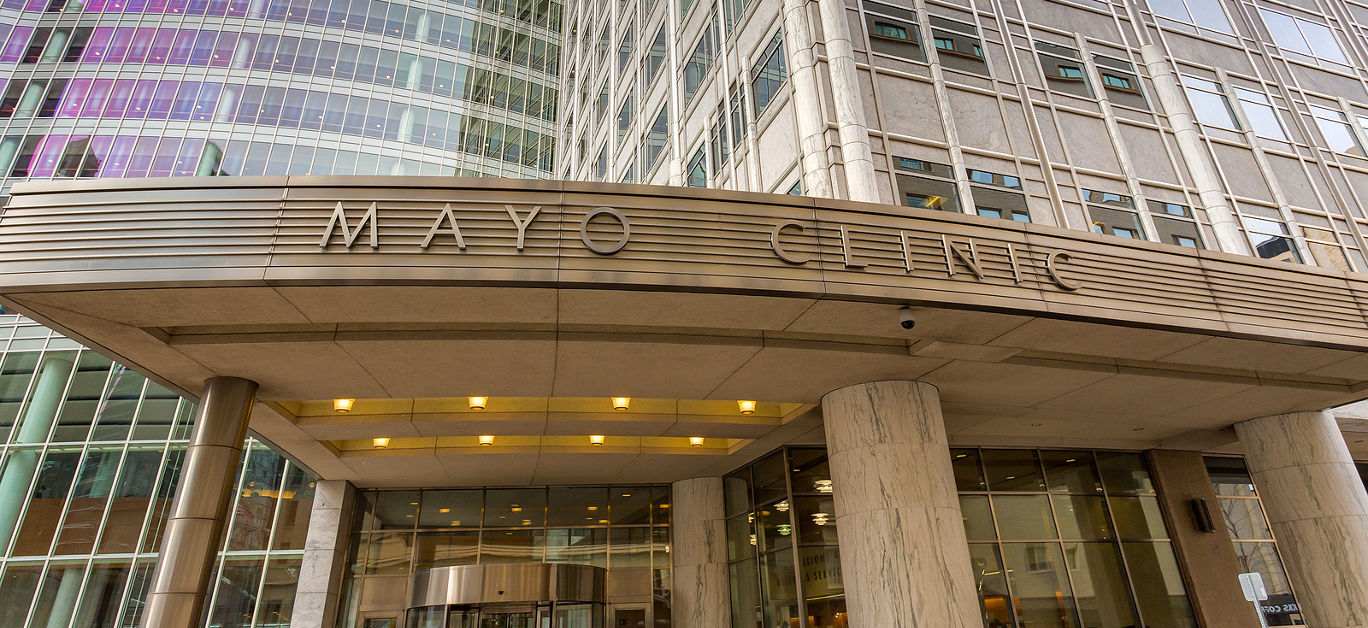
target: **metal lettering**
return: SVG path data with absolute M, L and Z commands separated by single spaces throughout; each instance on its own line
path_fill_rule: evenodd
M 1046 271 L 1054 282 L 1062 289 L 1072 291 L 1077 290 L 1081 287 L 1080 283 L 1068 280 L 1061 276 L 1056 265 L 1057 261 L 1067 261 L 1071 260 L 1071 255 L 1063 251 L 1056 250 L 1051 252 L 1047 255 L 1045 263 Z
M 378 248 L 378 211 L 376 202 L 372 202 L 356 227 L 354 231 L 349 229 L 344 208 L 340 200 L 335 207 L 328 225 L 318 245 L 323 248 L 327 247 L 335 230 L 341 228 L 345 248 L 350 249 L 363 229 L 369 224 L 370 228 L 369 244 L 371 248 Z
M 516 247 L 518 251 L 524 251 L 525 235 L 526 231 L 541 210 L 541 206 L 534 206 L 525 220 L 520 219 L 515 209 L 510 205 L 505 204 L 505 208 L 510 218 L 513 222 L 518 231 Z
M 612 255 L 622 250 L 628 243 L 630 236 L 630 224 L 625 216 L 616 209 L 608 207 L 597 207 L 586 214 L 580 225 L 580 237 L 585 246 L 595 253 L 602 255 Z M 600 215 L 609 215 L 616 219 L 622 226 L 622 235 L 616 243 L 606 246 L 599 245 L 590 239 L 587 230 L 588 225 L 591 220 Z
M 868 265 L 865 263 L 854 261 L 854 255 L 848 230 L 845 225 L 841 225 L 840 229 L 844 258 L 843 262 L 846 268 L 862 268 Z
M 900 231 L 899 233 L 906 269 L 908 273 L 913 272 L 914 268 L 912 259 L 910 239 L 906 231 Z
M 452 211 L 450 203 L 446 203 L 442 211 L 432 225 L 429 231 L 420 246 L 423 249 L 427 249 L 436 235 L 441 232 L 441 227 L 444 221 L 449 222 L 452 228 L 444 232 L 454 234 L 459 250 L 466 250 L 466 245 L 456 219 Z
M 1022 278 L 1018 261 L 1012 244 L 1007 242 L 1006 248 L 1013 273 L 1015 283 L 1019 284 L 1022 283 Z
M 984 274 L 977 257 L 976 245 L 971 238 L 968 242 L 968 248 L 967 253 L 962 246 L 951 242 L 947 235 L 942 235 L 942 239 L 947 270 L 952 278 L 955 274 L 954 261 L 956 257 L 980 280 L 984 279 Z
M 792 220 L 788 220 L 779 223 L 774 226 L 770 235 L 770 243 L 775 254 L 782 260 L 788 263 L 797 265 L 806 264 L 811 258 L 796 256 L 786 250 L 781 244 L 779 239 L 783 229 L 790 227 L 796 228 L 800 234 L 806 229 L 801 223 Z

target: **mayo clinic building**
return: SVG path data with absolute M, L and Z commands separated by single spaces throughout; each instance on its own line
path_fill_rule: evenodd
M 1368 627 L 1368 492 L 1368 330 L 1368 3 L 1345 0 L 0 0 L 0 626 L 201 628 L 1149 628 Z

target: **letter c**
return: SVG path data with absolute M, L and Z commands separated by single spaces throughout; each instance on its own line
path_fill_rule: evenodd
M 1080 283 L 1068 280 L 1061 276 L 1056 265 L 1056 261 L 1067 261 L 1071 260 L 1071 255 L 1064 251 L 1054 250 L 1047 255 L 1045 264 L 1047 272 L 1052 280 L 1060 287 L 1065 290 L 1072 291 L 1077 290 L 1081 287 Z
M 775 225 L 770 235 L 770 243 L 775 254 L 782 260 L 788 263 L 797 265 L 806 264 L 811 258 L 797 256 L 784 249 L 779 239 L 782 231 L 786 228 L 791 227 L 796 228 L 800 234 L 805 230 L 802 224 L 793 220 L 786 220 Z

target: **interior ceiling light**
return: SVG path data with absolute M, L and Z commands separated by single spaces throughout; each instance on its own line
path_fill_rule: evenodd
M 628 409 L 630 402 L 630 397 L 612 397 L 611 400 L 615 411 L 625 411 Z
M 350 412 L 354 404 L 355 400 L 350 398 L 344 399 L 333 399 L 333 407 L 336 413 L 346 413 Z
M 690 437 L 689 440 L 690 446 L 695 447 L 703 447 L 704 437 L 694 436 L 696 437 Z
M 604 445 L 605 437 L 604 435 L 589 435 L 590 445 L 600 446 Z
M 388 448 L 391 438 L 387 437 L 376 437 L 372 439 L 373 447 L 380 449 Z
M 480 396 L 472 396 L 468 398 L 469 404 L 469 408 L 472 410 L 485 410 L 488 401 L 488 397 Z
M 491 446 L 494 441 L 494 435 L 481 435 L 478 437 L 480 446 Z
M 750 415 L 754 413 L 756 406 L 756 401 L 752 400 L 739 400 L 738 403 L 741 415 Z
M 814 490 L 820 493 L 829 494 L 833 492 L 832 480 L 816 480 L 814 483 Z

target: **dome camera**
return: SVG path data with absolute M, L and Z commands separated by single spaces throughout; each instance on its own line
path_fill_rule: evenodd
M 917 322 L 915 315 L 909 307 L 904 307 L 899 310 L 899 323 L 903 329 L 911 330 L 916 326 Z

